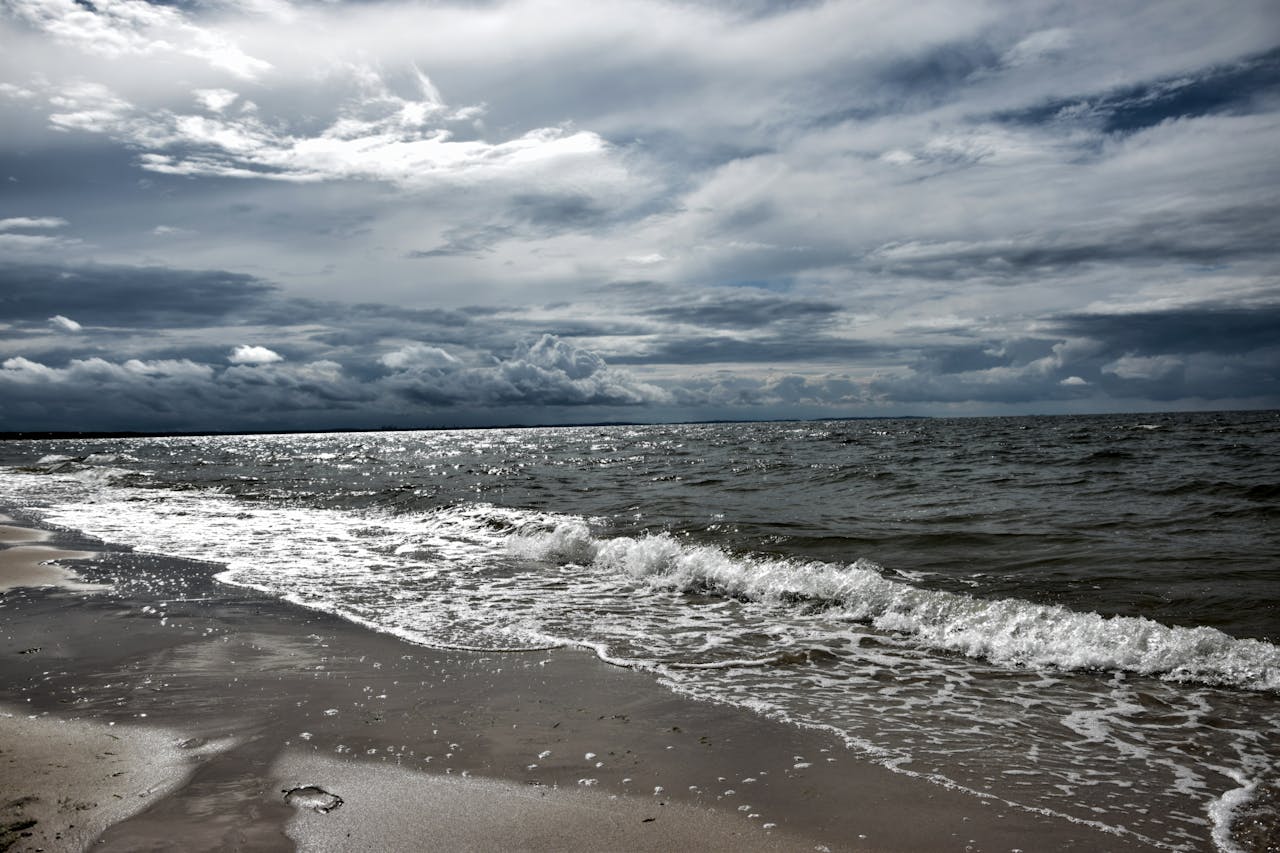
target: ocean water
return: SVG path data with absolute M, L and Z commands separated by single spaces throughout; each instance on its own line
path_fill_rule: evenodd
M 504 651 L 577 645 L 611 662 L 650 671 L 672 690 L 833 732 L 865 760 L 1013 806 L 1055 814 L 1168 850 L 1280 850 L 1280 412 L 893 420 L 8 442 L 0 448 L 0 505 L 119 544 L 219 564 L 222 578 L 431 646 Z

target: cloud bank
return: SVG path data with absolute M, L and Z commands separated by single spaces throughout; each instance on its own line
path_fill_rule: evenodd
M 856 341 L 843 329 L 843 311 L 826 303 L 735 287 L 724 294 L 723 312 L 670 292 L 660 312 L 646 299 L 619 296 L 610 315 L 590 316 L 571 305 L 408 313 L 393 306 L 299 300 L 264 282 L 225 274 L 94 267 L 70 271 L 36 267 L 0 270 L 2 282 L 26 281 L 31 289 L 5 286 L 14 318 L 2 332 L 12 348 L 26 352 L 0 361 L 0 430 L 93 428 L 185 430 L 464 425 L 776 417 L 1235 407 L 1267 405 L 1280 397 L 1280 301 L 1257 294 L 1247 308 L 1224 302 L 1176 302 L 1163 307 L 1097 306 L 1090 312 L 1037 316 L 1016 327 L 976 330 L 960 320 Z M 176 312 L 161 296 L 178 285 L 194 297 L 216 294 L 209 281 L 228 288 L 230 299 L 186 302 L 188 313 Z M 46 312 L 51 299 L 89 323 Z M 201 326 L 192 313 L 198 305 L 210 320 Z M 136 298 L 149 283 L 156 298 Z M 131 296 L 132 305 L 112 298 L 115 291 Z M 809 333 L 796 339 L 796 322 Z

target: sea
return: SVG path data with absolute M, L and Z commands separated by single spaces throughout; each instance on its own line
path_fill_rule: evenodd
M 220 578 L 426 646 L 495 652 L 574 647 L 651 675 L 672 691 L 829 732 L 865 761 L 1012 807 L 1052 814 L 1164 850 L 1280 850 L 1280 411 L 1089 416 L 903 419 L 24 441 L 0 442 L 0 506 L 32 519 L 144 551 L 214 563 Z

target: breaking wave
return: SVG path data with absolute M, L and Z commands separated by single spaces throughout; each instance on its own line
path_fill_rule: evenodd
M 559 522 L 553 529 L 511 534 L 508 549 L 520 556 L 565 564 L 575 563 L 624 574 L 654 587 L 783 604 L 819 606 L 883 630 L 904 634 L 930 649 L 957 653 L 1003 665 L 1064 670 L 1114 670 L 1167 679 L 1257 690 L 1280 690 L 1280 647 L 1260 640 L 1239 639 L 1209 627 L 1170 627 L 1142 617 L 1110 616 L 1007 598 L 989 600 L 952 592 L 923 589 L 885 577 L 880 566 L 862 559 L 847 565 L 734 555 L 712 545 L 689 545 L 666 533 L 640 537 L 596 538 L 583 520 Z

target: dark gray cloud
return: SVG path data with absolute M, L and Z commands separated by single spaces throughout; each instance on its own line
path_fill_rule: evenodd
M 122 325 L 151 327 L 209 325 L 221 319 L 243 315 L 273 295 L 278 288 L 249 275 L 219 271 L 194 271 L 152 267 L 95 266 L 71 267 L 47 264 L 9 264 L 0 266 L 0 315 L 12 320 L 43 321 L 53 314 L 66 314 L 84 325 Z
M 643 211 L 630 210 L 625 206 L 609 206 L 588 195 L 571 193 L 531 193 L 516 195 L 506 201 L 494 221 L 453 226 L 443 231 L 444 242 L 430 249 L 408 251 L 406 257 L 414 259 L 461 257 L 478 257 L 494 251 L 500 243 L 510 240 L 535 240 L 578 231 L 602 228 L 643 215 Z
M 1231 355 L 1280 347 L 1280 304 L 1271 303 L 1248 307 L 1208 304 L 1141 312 L 1102 314 L 1077 314 L 1056 318 L 1052 325 L 1066 335 L 1084 337 L 1103 342 L 1107 352 L 1121 352 L 1142 355 L 1174 353 L 1213 353 Z M 1280 375 L 1280 362 L 1275 367 Z
M 133 170 L 134 155 L 131 151 L 88 145 L 85 141 L 45 131 L 46 117 L 40 116 L 30 132 L 32 137 L 23 144 L 0 144 L 0 181 L 4 182 L 5 191 L 0 199 L 0 216 L 20 215 L 46 207 L 53 207 L 60 211 L 77 210 L 83 215 L 98 216 L 96 205 L 84 205 L 87 200 L 104 197 L 139 197 L 145 195 L 138 184 L 138 177 Z
M 643 313 L 670 321 L 709 327 L 749 329 L 799 321 L 811 327 L 819 326 L 842 311 L 842 306 L 829 301 L 787 298 L 779 296 L 744 296 L 730 291 L 705 296 L 694 302 L 649 308 Z
M 644 364 L 655 363 L 701 365 L 723 363 L 748 363 L 787 364 L 804 361 L 838 361 L 876 363 L 897 349 L 883 344 L 836 338 L 809 337 L 801 340 L 771 336 L 759 339 L 725 336 L 692 335 L 687 337 L 659 337 L 645 342 L 641 353 L 614 356 L 611 360 L 619 364 Z
M 769 17 L 811 7 L 819 4 L 824 0 L 680 0 L 692 6 L 700 6 L 729 11 L 751 17 Z
M 1237 207 L 1163 212 L 1142 217 L 1138 223 L 1101 232 L 1094 223 L 1079 223 L 1052 234 L 1021 234 L 998 240 L 884 247 L 866 257 L 868 268 L 897 274 L 944 279 L 963 279 L 974 275 L 1012 279 L 1011 283 L 1025 283 L 1028 275 L 1056 271 L 1089 264 L 1106 265 L 1184 263 L 1214 265 L 1244 260 L 1272 258 L 1280 233 L 1280 205 L 1267 200 L 1249 201 Z
M 1225 113 L 1246 113 L 1273 107 L 1280 94 L 1280 48 L 1231 63 L 1211 66 L 1194 72 L 1121 87 L 1100 93 L 1069 98 L 1055 98 L 1032 106 L 996 113 L 997 121 L 1031 125 L 1088 123 L 1096 125 L 1106 133 L 1131 133 L 1174 119 Z
M 958 374 L 969 374 L 1008 366 L 1015 361 L 1011 356 L 1009 344 L 999 345 L 990 341 L 974 344 L 959 344 L 941 347 L 931 347 L 924 349 L 913 366 L 918 373 L 935 376 L 948 376 Z M 1024 361 L 1043 356 L 1051 350 L 1052 342 L 1047 340 L 1035 340 L 1030 343 L 1036 354 L 1024 356 Z M 1027 341 L 1014 342 L 1014 348 L 1026 347 Z
M 104 357 L 95 327 L 75 334 L 76 345 L 54 344 L 37 357 L 14 355 L 0 361 L 0 389 L 7 400 L 0 429 L 72 429 L 90 408 L 103 428 L 168 429 L 470 424 L 488 422 L 552 423 L 579 420 L 765 416 L 837 414 L 851 410 L 909 412 L 938 405 L 1045 406 L 1091 400 L 1216 403 L 1243 400 L 1280 402 L 1280 307 L 1271 302 L 1248 309 L 1211 304 L 1123 313 L 1072 314 L 1039 319 L 1040 334 L 917 343 L 826 338 L 663 336 L 639 333 L 610 338 L 622 352 L 614 357 L 551 335 L 531 336 L 504 351 L 494 348 L 512 332 L 503 316 L 479 312 L 459 341 L 374 333 L 380 322 L 403 332 L 387 305 L 329 306 L 334 325 L 361 316 L 368 333 L 325 345 L 310 331 L 262 338 L 260 327 L 218 328 L 223 344 L 197 341 L 176 345 L 165 334 L 130 359 Z M 246 340 L 261 348 L 262 357 L 234 365 L 231 350 Z M 35 337 L 0 333 L 5 349 L 28 347 Z M 726 371 L 723 364 L 761 365 L 766 373 Z M 817 359 L 829 366 L 821 372 L 783 368 L 812 365 Z M 795 300 L 755 298 L 777 310 Z M 667 367 L 649 380 L 632 370 Z M 842 363 L 865 371 L 861 377 L 832 366 Z M 193 326 L 178 326 L 186 336 L 200 332 Z M 311 304 L 313 321 L 323 305 Z M 867 365 L 882 366 L 867 377 Z
M 73 360 L 61 368 L 17 356 L 0 362 L 0 390 L 13 404 L 0 413 L 0 430 L 71 429 L 86 410 L 95 410 L 99 428 L 158 429 L 244 429 L 270 425 L 370 426 L 387 421 L 421 425 L 443 417 L 445 423 L 470 423 L 480 411 L 490 418 L 503 411 L 555 422 L 568 416 L 555 411 L 600 407 L 625 409 L 671 401 L 668 392 L 609 367 L 599 355 L 546 335 L 518 346 L 506 357 L 481 365 L 465 365 L 438 348 L 411 344 L 384 356 L 382 376 L 362 379 L 350 374 L 339 363 L 321 359 L 304 363 L 262 359 L 244 364 L 201 364 L 188 359 L 111 361 L 96 357 Z
M 364 343 L 399 334 L 456 329 L 470 324 L 472 313 L 463 310 L 406 308 L 380 303 L 348 303 L 288 296 L 280 286 L 253 276 L 221 270 L 198 270 L 117 265 L 0 264 L 0 316 L 11 321 L 45 324 L 50 316 L 62 314 L 88 326 L 104 327 L 97 334 L 119 333 L 121 329 L 159 330 L 231 325 L 277 325 L 329 324 L 341 327 L 314 333 L 348 337 L 351 341 Z
M 973 39 L 942 44 L 913 56 L 894 60 L 874 70 L 871 76 L 871 85 L 880 109 L 898 112 L 918 109 L 936 104 L 954 95 L 956 89 L 970 84 L 977 74 L 998 68 L 1001 61 L 1000 51 L 987 39 Z M 847 112 L 847 117 L 858 117 L 858 106 Z
M 474 257 L 491 251 L 496 244 L 513 236 L 515 230 L 508 226 L 490 225 L 470 228 L 460 227 L 450 229 L 444 233 L 445 243 L 428 250 L 414 250 L 407 253 L 407 257 L 418 259 L 463 256 Z
M 609 214 L 609 210 L 590 196 L 582 194 L 563 193 L 559 194 L 520 194 L 513 197 L 508 208 L 509 215 L 516 220 L 528 223 L 548 233 L 555 233 L 597 223 Z
M 705 138 L 691 133 L 691 128 L 674 128 L 625 125 L 612 130 L 609 140 L 621 149 L 641 153 L 656 163 L 674 165 L 663 177 L 676 184 L 693 182 L 699 175 L 735 162 L 776 152 L 777 148 L 761 141 L 744 138 L 740 135 L 723 138 L 718 134 L 710 134 Z
M 876 380 L 871 387 L 876 394 L 903 403 L 952 403 L 977 400 L 1008 405 L 1081 399 L 1175 401 L 1198 400 L 1203 402 L 1253 400 L 1280 403 L 1280 305 L 1269 303 L 1247 309 L 1209 304 L 1145 311 L 1068 315 L 1044 321 L 1043 328 L 1054 330 L 1059 336 L 1023 337 L 950 347 L 935 347 L 924 352 L 907 373 Z
M 474 309 L 467 308 L 453 309 L 408 308 L 380 303 L 358 303 L 349 306 L 332 301 L 300 300 L 299 303 L 310 307 L 316 320 L 331 320 L 337 317 L 344 317 L 357 322 L 363 321 L 380 322 L 398 321 L 405 324 L 450 327 L 467 325 L 477 313 Z

